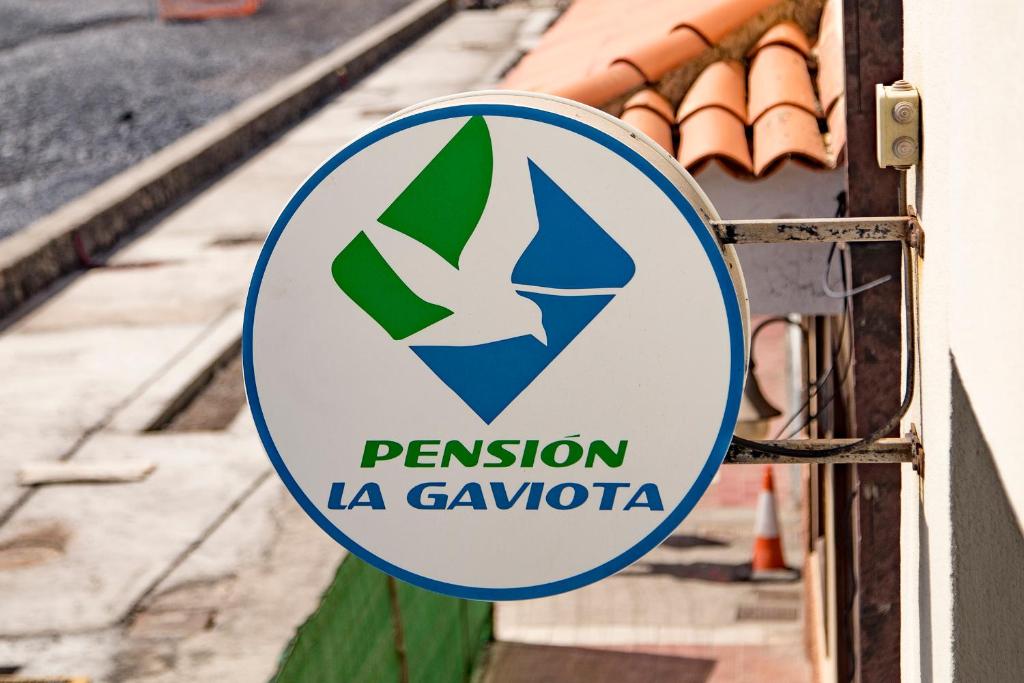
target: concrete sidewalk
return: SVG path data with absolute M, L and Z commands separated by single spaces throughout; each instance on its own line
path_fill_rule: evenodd
M 147 431 L 162 422 L 203 373 L 237 349 L 244 295 L 261 242 L 289 197 L 307 175 L 348 140 L 396 110 L 426 98 L 490 86 L 551 11 L 515 3 L 499 10 L 459 13 L 264 151 L 155 224 L 148 232 L 119 250 L 105 267 L 93 269 L 69 281 L 0 333 L 0 411 L 6 417 L 0 435 L 0 636 L 0 667 L 30 676 L 85 675 L 96 681 L 267 680 L 295 629 L 314 608 L 344 552 L 301 513 L 274 476 L 245 410 L 226 428 L 201 431 Z M 32 462 L 125 460 L 153 462 L 156 471 L 142 482 L 22 488 L 14 483 L 17 469 Z
M 267 681 L 295 628 L 312 611 L 345 553 L 300 512 L 273 474 L 244 409 L 223 429 L 156 430 L 206 371 L 237 349 L 245 291 L 261 242 L 287 199 L 309 173 L 348 140 L 396 110 L 426 98 L 490 86 L 554 15 L 549 3 L 533 2 L 459 13 L 264 151 L 168 215 L 113 256 L 108 267 L 91 270 L 69 281 L 0 333 L 0 410 L 5 416 L 0 441 L 0 666 L 27 676 L 86 675 L 97 681 Z M 739 579 L 751 545 L 752 511 L 760 468 L 728 467 L 696 510 L 669 541 L 622 574 L 572 594 L 498 607 L 498 637 L 486 681 L 681 681 L 808 680 L 801 644 L 799 584 L 753 584 Z M 95 462 L 123 459 L 152 462 L 157 470 L 143 482 L 21 488 L 14 483 L 16 470 L 29 462 Z M 799 541 L 790 533 L 785 540 L 790 563 L 799 567 Z M 792 531 L 794 507 L 786 504 L 783 525 Z
M 539 600 L 499 604 L 496 608 L 496 634 L 499 642 L 493 649 L 486 683 L 554 682 L 581 683 L 668 681 L 683 683 L 759 683 L 765 681 L 793 683 L 811 680 L 810 666 L 804 653 L 802 619 L 802 587 L 800 582 L 750 582 L 749 566 L 753 544 L 754 506 L 762 475 L 760 466 L 726 465 L 692 513 L 662 545 L 619 574 L 577 591 Z M 780 495 L 780 521 L 788 566 L 802 566 L 799 511 L 794 486 L 796 466 L 776 466 L 775 479 Z

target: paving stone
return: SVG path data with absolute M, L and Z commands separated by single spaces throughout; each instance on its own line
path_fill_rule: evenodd
M 60 675 L 69 676 L 89 675 L 95 683 L 110 681 L 114 672 L 116 655 L 122 636 L 119 629 L 112 628 L 87 634 L 55 634 L 44 636 L 17 638 L 0 638 L 0 666 L 20 667 L 18 675 L 24 677 L 52 678 Z
M 754 523 L 751 516 L 740 539 L 723 548 L 667 549 L 664 545 L 617 575 L 573 592 L 539 600 L 500 604 L 497 618 L 499 638 L 513 641 L 600 645 L 607 639 L 608 644 L 648 643 L 661 644 L 704 642 L 715 639 L 741 644 L 764 643 L 783 635 L 799 639 L 802 630 L 799 621 L 774 626 L 737 624 L 736 615 L 740 604 L 754 602 L 758 585 L 746 580 L 753 542 L 749 530 Z M 790 537 L 791 556 L 800 557 L 796 539 Z M 548 629 L 548 639 L 536 640 L 534 634 Z M 685 535 L 688 527 L 685 521 L 676 536 Z
M 62 433 L 56 430 L 47 432 L 15 431 L 0 432 L 0 518 L 18 500 L 26 494 L 29 490 L 17 485 L 17 471 L 22 465 L 37 461 L 55 461 L 70 449 L 79 437 L 78 430 Z
M 141 328 L 106 326 L 64 331 L 26 332 L 16 330 L 0 336 L 0 374 L 4 379 L 0 392 L 0 414 L 4 415 L 5 427 L 0 433 L 0 451 L 5 458 L 51 459 L 65 455 L 88 431 L 93 430 L 146 384 L 148 380 L 203 332 L 203 325 L 189 324 Z
M 280 532 L 278 518 L 286 512 L 290 514 L 293 501 L 282 483 L 275 477 L 270 477 L 240 505 L 236 513 L 232 515 L 193 551 L 154 591 L 154 600 L 159 600 L 160 596 L 181 586 L 208 582 L 235 575 L 240 568 L 258 563 Z M 336 551 L 339 558 L 344 554 L 343 549 L 323 533 L 312 536 L 317 544 Z
M 377 124 L 382 117 L 376 113 L 366 114 L 358 100 L 367 91 L 361 88 L 350 92 L 351 97 L 335 100 L 310 117 L 307 125 L 300 126 L 283 135 L 280 141 L 267 150 L 268 153 L 278 149 L 299 145 L 321 146 L 328 154 L 333 149 L 339 148 L 364 131 Z M 372 103 L 378 101 L 379 95 L 366 98 Z M 304 171 L 308 175 L 310 168 Z
M 185 615 L 177 623 L 194 627 L 197 615 L 212 618 L 210 625 L 190 632 L 173 642 L 174 665 L 160 676 L 140 678 L 148 683 L 229 680 L 247 681 L 268 680 L 275 670 L 283 646 L 318 603 L 346 552 L 310 521 L 276 478 L 270 478 L 249 498 L 167 578 L 158 586 L 148 607 L 161 606 L 164 615 Z M 129 641 L 120 653 L 123 663 L 138 653 L 139 643 Z M 216 652 L 216 658 L 203 655 Z
M 499 53 L 514 43 L 520 31 L 520 26 L 538 11 L 524 6 L 508 6 L 496 12 L 463 12 L 450 20 L 443 31 L 435 31 L 421 39 L 416 48 L 427 48 L 446 47 L 462 51 Z
M 472 52 L 442 47 L 407 52 L 397 57 L 390 68 L 376 72 L 365 80 L 365 86 L 372 88 L 402 87 L 410 83 L 417 83 L 421 86 L 426 85 L 437 86 L 439 94 L 451 94 L 463 89 L 471 88 L 487 72 L 497 59 L 493 53 L 485 52 Z
M 362 132 L 375 122 L 365 121 L 363 125 L 357 127 L 353 122 L 353 117 L 346 117 L 342 120 L 326 123 L 320 127 L 331 132 L 318 140 L 289 139 L 287 145 L 273 146 L 260 155 L 251 171 L 246 173 L 244 178 L 259 183 L 270 181 L 281 184 L 283 188 L 287 188 L 289 198 L 307 177 L 335 153 L 346 145 L 353 137 Z M 268 225 L 272 225 L 277 216 L 271 216 Z
M 660 680 L 658 676 L 684 681 L 810 680 L 809 668 L 802 650 L 801 583 L 762 584 L 749 581 L 755 504 L 763 469 L 749 466 L 724 467 L 706 495 L 670 538 L 619 574 L 578 590 L 538 600 L 500 603 L 496 607 L 496 638 L 517 643 L 501 651 L 492 681 L 540 680 L 577 681 L 626 680 Z M 799 518 L 795 497 L 786 497 L 780 510 L 784 549 L 790 565 L 799 566 L 802 555 Z M 779 620 L 758 607 L 785 606 L 796 618 Z M 755 655 L 760 652 L 768 672 L 785 671 L 785 676 L 746 677 L 763 661 Z M 716 674 L 711 678 L 701 668 L 689 668 L 693 660 L 710 661 Z M 794 466 L 776 467 L 776 484 L 787 481 Z M 573 675 L 559 673 L 566 660 L 578 660 L 579 667 Z M 608 672 L 618 672 L 623 665 L 630 674 L 622 678 L 601 678 Z M 596 655 L 596 649 L 630 651 L 616 656 Z M 588 677 L 581 673 L 593 664 L 603 673 Z M 737 679 L 717 674 L 724 669 Z M 658 654 L 653 659 L 636 653 Z
M 77 280 L 66 296 L 56 298 L 36 313 L 21 329 L 25 332 L 65 330 L 86 330 L 92 327 L 135 327 L 152 329 L 164 325 L 196 324 L 203 325 L 219 318 L 243 298 L 248 284 L 247 272 L 256 261 L 259 245 L 249 245 L 182 261 L 174 260 L 136 268 L 103 268 L 92 270 Z
M 107 427 L 108 430 L 130 433 L 138 433 L 150 428 L 173 407 L 176 400 L 202 379 L 203 374 L 215 360 L 221 359 L 233 348 L 237 354 L 240 339 L 243 313 L 241 308 L 233 308 L 208 328 L 204 335 L 174 360 L 171 366 L 151 383 L 123 409 L 117 412 Z
M 203 334 L 203 326 L 198 324 L 164 325 L 158 327 L 136 328 L 109 325 L 63 330 L 32 331 L 37 320 L 48 320 L 49 308 L 43 307 L 0 338 L 0 376 L 5 377 L 0 392 L 0 411 L 5 417 L 5 427 L 0 434 L 0 517 L 28 491 L 17 485 L 15 473 L 20 466 L 35 461 L 50 461 L 69 456 L 90 432 L 100 427 L 121 407 L 146 387 L 148 381 Z
M 101 629 L 115 625 L 180 556 L 187 552 L 270 468 L 256 440 L 214 434 L 178 435 L 155 434 L 144 436 L 102 436 L 94 438 L 76 455 L 76 461 L 142 457 L 157 464 L 155 472 L 145 481 L 127 484 L 50 486 L 39 490 L 0 530 L 0 547 L 38 532 L 39 527 L 59 528 L 64 536 L 56 555 L 34 566 L 0 569 L 0 592 L 4 597 L 0 636 L 35 635 Z
M 527 683 L 581 681 L 589 683 L 647 683 L 655 681 L 671 681 L 675 683 L 707 683 L 716 663 L 714 659 L 638 652 L 615 652 L 577 647 L 561 647 L 546 645 L 498 642 L 492 647 L 487 674 L 483 678 L 483 683 Z

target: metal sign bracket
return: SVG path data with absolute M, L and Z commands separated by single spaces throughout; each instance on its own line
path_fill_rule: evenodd
M 908 344 L 915 346 L 918 335 L 915 311 L 917 307 L 916 261 L 923 255 L 924 231 L 913 207 L 907 206 L 907 215 L 882 217 L 851 217 L 768 220 L 764 219 L 712 221 L 711 225 L 721 243 L 728 245 L 779 243 L 812 243 L 897 241 L 902 243 L 907 253 L 904 283 L 907 310 Z M 915 425 L 911 425 L 909 434 L 902 438 L 835 439 L 799 439 L 752 442 L 734 438 L 724 462 L 740 464 L 789 463 L 912 463 L 919 473 L 923 472 L 923 448 Z M 914 379 L 912 375 L 908 379 L 907 396 L 901 416 L 905 413 L 914 392 Z
M 720 242 L 728 245 L 802 242 L 808 243 L 901 241 L 911 248 L 919 251 L 923 244 L 923 231 L 916 215 L 885 217 L 855 217 L 769 220 L 760 219 L 723 221 L 712 221 L 712 226 Z

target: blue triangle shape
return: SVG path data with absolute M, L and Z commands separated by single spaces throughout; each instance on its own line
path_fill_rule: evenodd
M 635 271 L 635 264 L 631 258 L 596 221 L 542 170 L 532 160 L 528 160 L 531 181 L 538 221 L 538 231 L 514 267 L 511 280 L 514 284 L 571 289 L 622 287 L 630 281 Z
M 541 308 L 543 325 L 549 339 L 546 346 L 533 336 L 522 336 L 469 346 L 411 346 L 412 351 L 488 425 L 525 389 L 598 314 L 612 299 L 613 295 L 558 296 L 528 292 L 517 293 L 533 301 Z

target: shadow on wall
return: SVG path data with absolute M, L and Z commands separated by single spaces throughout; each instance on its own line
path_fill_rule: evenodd
M 933 647 L 931 599 L 929 529 L 923 509 L 923 499 L 919 497 L 918 536 L 920 545 L 918 559 L 919 564 L 918 571 L 919 583 L 918 587 L 919 639 L 919 655 L 921 680 L 926 683 L 931 683 L 933 679 L 932 659 L 933 655 Z
M 1000 681 L 1019 680 L 1024 667 L 1024 552 L 1024 537 L 959 374 L 955 359 L 951 357 L 952 373 L 952 464 L 951 468 L 953 549 L 953 582 L 954 598 L 953 619 L 956 678 L 962 681 Z

